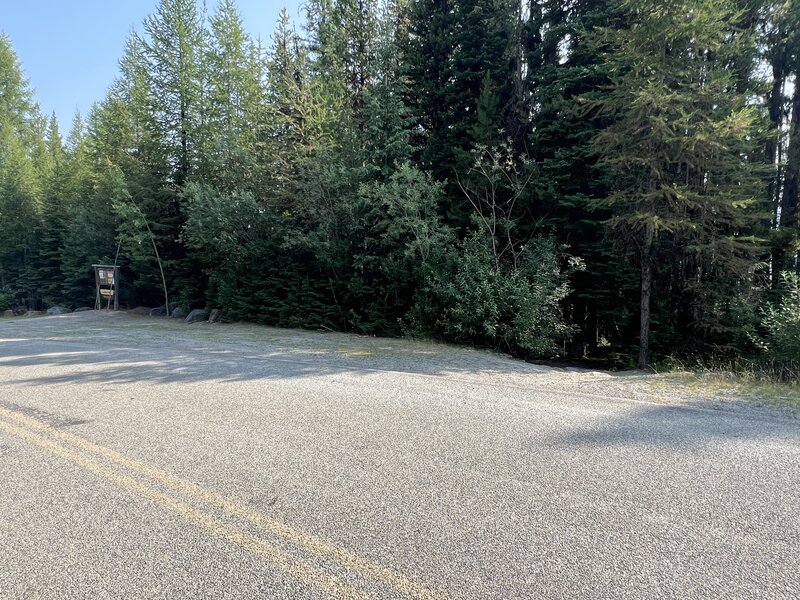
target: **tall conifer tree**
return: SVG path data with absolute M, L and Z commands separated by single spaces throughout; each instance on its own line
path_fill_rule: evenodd
M 623 0 L 628 26 L 615 30 L 602 30 L 598 42 L 609 45 L 607 68 L 611 79 L 610 91 L 593 99 L 594 108 L 614 121 L 596 135 L 596 147 L 614 178 L 612 193 L 601 204 L 614 213 L 608 224 L 634 247 L 641 271 L 639 367 L 644 368 L 650 364 L 650 332 L 653 284 L 661 252 L 674 272 L 674 294 L 679 299 L 688 295 L 691 314 L 679 314 L 684 327 L 700 329 L 718 307 L 719 292 L 730 289 L 731 281 L 746 277 L 752 259 L 750 238 L 754 208 L 760 199 L 759 183 L 747 158 L 756 153 L 751 143 L 757 131 L 756 111 L 749 104 L 748 93 L 737 90 L 734 71 L 729 68 L 733 55 L 747 50 L 753 38 L 735 27 L 737 12 L 733 2 L 701 0 L 665 4 L 651 0 Z

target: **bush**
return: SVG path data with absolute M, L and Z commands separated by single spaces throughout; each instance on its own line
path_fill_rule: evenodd
M 800 279 L 797 275 L 789 273 L 783 273 L 784 286 L 782 295 L 778 303 L 762 309 L 761 314 L 761 334 L 756 341 L 758 345 L 766 355 L 768 360 L 774 362 L 800 364 Z
M 0 312 L 10 309 L 14 308 L 16 304 L 16 300 L 15 296 L 12 292 L 8 291 L 0 291 Z
M 409 318 L 409 328 L 416 334 L 432 335 L 454 342 L 484 345 L 527 357 L 549 357 L 559 353 L 564 340 L 570 336 L 572 329 L 563 322 L 559 303 L 569 292 L 565 276 L 559 265 L 559 255 L 555 244 L 550 238 L 536 238 L 523 250 L 515 267 L 497 263 L 488 236 L 476 232 L 461 243 L 438 272 L 433 274 L 421 291 Z

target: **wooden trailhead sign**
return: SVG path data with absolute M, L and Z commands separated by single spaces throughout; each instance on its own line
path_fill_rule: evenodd
M 118 277 L 118 267 L 113 265 L 105 265 L 93 264 L 95 274 L 96 288 L 96 298 L 95 309 L 102 309 L 104 305 L 106 309 L 110 309 L 113 302 L 113 310 L 119 310 L 119 299 L 117 291 Z

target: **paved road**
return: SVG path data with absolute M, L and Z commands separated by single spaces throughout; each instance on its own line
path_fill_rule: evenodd
M 90 313 L 0 322 L 0 598 L 628 598 L 800 598 L 800 420 L 737 408 L 709 410 L 649 397 L 623 379 L 598 374 L 550 370 L 475 351 L 405 342 L 232 326 L 188 326 L 166 320 Z

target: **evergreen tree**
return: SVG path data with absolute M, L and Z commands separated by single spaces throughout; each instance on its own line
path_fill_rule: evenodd
M 42 132 L 38 108 L 32 101 L 31 92 L 9 38 L 4 34 L 0 34 L 0 290 L 5 305 L 26 303 L 29 308 L 38 308 L 40 297 L 36 288 L 35 266 L 33 262 L 36 252 L 36 236 L 39 226 L 42 192 L 42 165 L 34 162 L 34 156 L 43 161 L 47 154 L 40 149 L 46 146 L 44 139 L 36 139 Z
M 692 314 L 678 314 L 684 327 L 700 330 L 717 307 L 716 300 L 731 289 L 732 282 L 745 277 L 752 262 L 751 225 L 760 187 L 747 158 L 755 153 L 750 143 L 757 131 L 756 111 L 750 106 L 747 93 L 737 91 L 734 73 L 729 67 L 733 55 L 748 51 L 753 38 L 735 27 L 736 10 L 732 3 L 702 0 L 667 5 L 649 0 L 624 0 L 627 27 L 601 31 L 599 43 L 608 44 L 607 65 L 611 81 L 610 92 L 594 97 L 592 106 L 600 113 L 612 116 L 615 121 L 598 133 L 595 141 L 602 161 L 614 178 L 611 194 L 602 204 L 614 213 L 608 224 L 635 249 L 641 272 L 639 367 L 648 367 L 650 360 L 651 295 L 655 269 L 662 251 L 673 271 L 673 297 L 685 301 Z
M 46 139 L 47 149 L 47 160 L 42 162 L 48 171 L 43 191 L 40 229 L 37 235 L 38 239 L 36 263 L 38 263 L 37 276 L 40 281 L 39 289 L 46 304 L 58 303 L 62 300 L 61 291 L 61 250 L 65 220 L 65 192 L 67 155 L 59 132 L 57 118 L 53 113 L 49 121 Z
M 607 237 L 602 223 L 612 215 L 596 207 L 596 200 L 608 195 L 607 178 L 592 149 L 592 139 L 598 130 L 609 124 L 609 117 L 587 114 L 580 102 L 581 95 L 606 88 L 609 77 L 597 46 L 592 43 L 590 32 L 597 27 L 621 26 L 615 1 L 583 1 L 571 3 L 568 11 L 563 3 L 547 0 L 533 4 L 524 29 L 526 75 L 523 102 L 531 114 L 528 148 L 537 167 L 531 182 L 530 193 L 519 199 L 529 217 L 519 224 L 525 234 L 551 233 L 574 254 L 582 258 L 587 268 L 572 272 L 573 293 L 564 301 L 564 309 L 571 323 L 579 326 L 569 350 L 570 355 L 596 354 L 600 340 L 620 348 L 630 340 L 631 306 L 636 297 L 636 275 L 625 258 L 613 246 L 613 239 Z
M 434 0 L 414 4 L 411 15 L 407 70 L 411 92 L 410 105 L 419 118 L 423 134 L 421 164 L 440 180 L 449 180 L 447 213 L 461 227 L 469 224 L 470 207 L 464 200 L 454 182 L 456 176 L 464 174 L 470 166 L 470 151 L 476 142 L 494 145 L 518 129 L 515 87 L 518 73 L 516 43 L 517 13 L 509 0 L 462 0 L 457 2 Z
M 208 143 L 203 161 L 209 163 L 209 177 L 203 177 L 225 189 L 253 189 L 257 178 L 258 161 L 257 142 L 263 137 L 264 123 L 262 91 L 262 57 L 245 31 L 241 18 L 232 0 L 223 0 L 210 20 L 210 42 L 206 60 L 208 79 L 207 115 Z
M 161 0 L 155 13 L 145 20 L 144 29 L 146 36 L 141 46 L 150 88 L 148 98 L 157 136 L 170 167 L 169 180 L 180 186 L 194 173 L 198 163 L 198 149 L 203 114 L 203 60 L 206 43 L 206 34 L 194 0 Z
M 777 232 L 773 254 L 773 281 L 777 288 L 781 285 L 783 271 L 800 272 L 797 256 L 800 243 L 800 83 L 800 3 L 795 0 L 786 0 L 773 7 L 773 44 L 769 47 L 773 73 L 773 86 L 769 100 L 769 106 L 772 129 L 772 139 L 767 148 L 767 159 L 777 167 L 771 188 Z M 791 88 L 791 96 L 786 95 Z
M 379 18 L 379 35 L 375 57 L 371 59 L 373 63 L 374 84 L 363 93 L 362 126 L 359 133 L 356 154 L 356 163 L 367 167 L 366 177 L 373 174 L 383 179 L 388 178 L 400 164 L 410 159 L 414 149 L 411 140 L 415 120 L 405 101 L 408 94 L 408 82 L 403 71 L 399 6 L 388 4 Z

